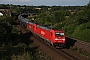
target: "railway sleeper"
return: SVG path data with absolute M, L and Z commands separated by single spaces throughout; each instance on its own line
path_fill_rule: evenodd
M 65 48 L 66 46 L 66 44 L 64 43 L 54 43 L 53 46 L 57 48 Z

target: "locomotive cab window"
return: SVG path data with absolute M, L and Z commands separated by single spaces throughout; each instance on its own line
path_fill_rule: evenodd
M 55 36 L 64 36 L 64 33 L 57 32 L 56 31 Z

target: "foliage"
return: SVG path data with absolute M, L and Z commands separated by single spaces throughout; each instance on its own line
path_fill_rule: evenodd
M 73 33 L 75 28 L 75 25 L 71 24 L 73 25 L 64 26 L 63 28 L 66 33 L 67 36 L 72 36 Z
M 90 36 L 89 35 L 90 34 L 86 34 L 90 32 L 89 29 L 84 28 L 86 29 L 81 29 L 85 27 L 86 26 L 82 26 L 90 22 L 90 16 L 89 18 L 90 14 L 90 3 L 88 3 L 87 6 L 79 7 L 80 6 L 75 7 L 77 6 L 72 7 L 74 6 L 70 7 L 71 6 L 66 7 L 56 6 L 49 7 L 52 9 L 50 10 L 45 10 L 45 8 L 47 6 L 43 6 L 44 8 L 43 10 L 39 11 L 37 15 L 33 16 L 35 19 L 34 21 L 37 23 L 41 24 L 46 25 L 49 27 L 56 28 L 57 29 L 61 29 L 65 30 L 67 36 L 69 36 L 79 39 L 87 41 L 89 41 L 90 38 L 87 38 Z M 86 36 L 84 35 L 88 35 L 88 36 Z M 89 26 L 88 24 L 87 26 Z
M 86 7 L 85 12 L 87 15 L 88 21 L 90 21 L 90 2 L 89 2 Z
M 67 12 L 63 11 L 53 11 L 55 12 L 48 11 L 44 11 L 40 13 L 38 13 L 38 15 L 33 18 L 35 18 L 35 22 L 37 22 L 37 23 L 49 26 L 53 24 L 55 25 L 57 23 L 61 22 L 65 20 L 65 15 L 67 14 L 69 14 Z M 66 13 L 66 14 L 65 14 L 65 13 Z
M 87 13 L 86 15 L 85 11 L 81 10 L 82 11 L 78 11 L 75 15 L 76 18 L 79 25 L 84 23 L 88 22 Z
M 57 23 L 65 20 L 65 12 L 63 11 L 55 11 L 54 16 L 55 14 L 55 23 Z
M 52 27 L 57 29 L 61 29 L 65 26 L 64 25 L 61 21 L 61 23 L 56 24 Z
M 28 6 L 24 5 L 22 6 L 18 5 L 6 4 L 7 5 L 3 4 L 0 4 L 0 8 L 3 9 L 10 9 L 11 11 L 11 16 L 4 16 L 0 17 L 0 59 L 3 60 L 10 60 L 23 59 L 25 58 L 33 60 L 34 59 L 46 59 L 44 58 L 48 59 L 48 57 L 44 57 L 45 55 L 40 52 L 37 53 L 37 48 L 39 47 L 34 46 L 32 43 L 26 42 L 27 41 L 22 39 L 26 38 L 21 33 L 18 29 L 16 29 L 14 25 L 15 21 L 18 17 L 18 15 L 23 13 L 27 13 L 32 14 L 29 17 L 31 20 L 32 18 L 35 23 L 38 23 L 42 25 L 47 25 L 49 27 L 53 27 L 59 29 L 63 29 L 66 33 L 67 36 L 69 36 L 85 41 L 90 42 L 90 36 L 89 38 L 90 34 L 90 2 L 85 6 Z M 34 8 L 41 8 L 41 10 L 37 10 Z M 74 50 L 77 50 L 77 48 L 74 48 Z M 24 38 L 19 38 L 23 36 Z M 51 8 L 49 11 L 48 8 Z M 72 13 L 73 11 L 73 15 Z M 25 35 L 27 35 L 26 33 Z M 28 39 L 26 40 L 28 41 Z M 42 55 L 39 55 L 40 54 Z M 26 57 L 25 56 L 26 54 Z
M 3 16 L 3 17 L 0 17 L 0 60 L 12 60 L 13 58 L 10 57 L 13 57 L 13 54 L 14 56 L 23 56 L 23 54 L 27 54 L 23 52 L 29 52 L 29 50 L 28 51 L 26 50 L 27 49 L 27 45 L 25 43 L 20 43 L 21 41 L 20 41 L 20 31 L 18 29 L 16 29 L 14 25 L 12 25 L 13 21 L 12 17 L 9 17 L 9 16 Z M 31 47 L 28 47 L 30 49 L 30 51 L 33 49 Z M 26 49 L 24 50 L 24 48 Z M 27 53 L 30 54 L 30 53 Z M 33 51 L 35 51 L 33 50 Z M 28 55 L 29 56 L 29 55 Z M 31 55 L 30 55 L 31 56 Z M 26 56 L 27 57 L 27 56 Z
M 73 35 L 74 37 L 82 40 L 90 42 L 90 39 L 89 41 L 90 38 L 89 39 L 90 34 L 90 24 L 89 26 L 90 22 L 87 23 L 85 23 L 80 25 L 75 28 Z
M 16 26 L 11 23 L 13 23 L 12 19 L 13 21 L 12 17 L 8 16 L 9 17 L 6 16 L 2 16 L 4 17 L 0 17 L 0 60 L 36 60 L 40 59 L 38 60 L 46 59 L 50 60 L 50 58 L 48 56 L 44 57 L 45 55 L 42 53 L 43 54 L 39 53 L 38 46 L 36 46 L 34 45 L 32 40 L 30 40 L 30 33 L 28 33 L 22 34 L 20 30 L 15 27 Z
M 54 23 L 54 15 L 49 11 L 44 11 L 46 12 L 42 12 L 38 14 L 38 15 L 33 18 L 35 18 L 35 22 L 41 24 L 46 25 L 50 25 L 53 21 Z

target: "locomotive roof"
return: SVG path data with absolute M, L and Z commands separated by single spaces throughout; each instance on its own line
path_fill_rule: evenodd
M 40 25 L 39 27 L 44 29 L 47 30 L 53 30 L 57 32 L 63 32 L 65 31 L 53 28 L 49 28 L 45 26 Z
M 34 24 L 34 22 L 29 21 L 30 24 Z
M 21 20 L 25 21 L 23 22 L 29 22 L 29 20 L 25 18 Z
M 41 26 L 42 25 L 38 26 L 46 30 L 52 30 L 48 28 L 49 27 Z

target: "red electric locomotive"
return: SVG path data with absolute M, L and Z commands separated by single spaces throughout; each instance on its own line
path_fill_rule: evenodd
M 44 26 L 38 26 L 36 29 L 36 34 L 50 43 L 51 45 L 56 46 L 60 46 L 64 47 L 66 42 L 65 39 L 65 34 L 63 30 L 58 30 L 50 29 Z
M 65 34 L 66 33 L 62 30 L 51 29 L 47 27 L 39 25 L 26 19 L 20 18 L 22 19 L 19 18 L 21 22 L 21 24 L 25 25 L 27 29 L 33 33 L 33 34 L 37 35 L 43 39 L 49 42 L 51 45 L 56 46 L 60 46 L 65 47 L 66 43 Z M 28 21 L 25 21 L 26 20 Z M 23 22 L 24 22 L 24 23 L 23 24 Z
M 56 46 L 60 46 L 64 47 L 66 42 L 65 38 L 65 34 L 63 30 L 60 30 L 50 29 L 44 26 L 39 25 L 32 22 L 28 22 L 30 23 L 27 23 L 27 29 L 31 31 L 33 33 L 37 35 L 43 39 L 49 42 L 51 45 Z
M 32 22 L 28 22 L 27 25 L 27 29 L 31 31 L 32 32 L 34 32 L 34 23 Z
M 27 29 L 31 31 L 31 32 L 35 34 L 36 32 L 37 25 L 38 27 L 39 25 L 29 21 L 27 24 Z

